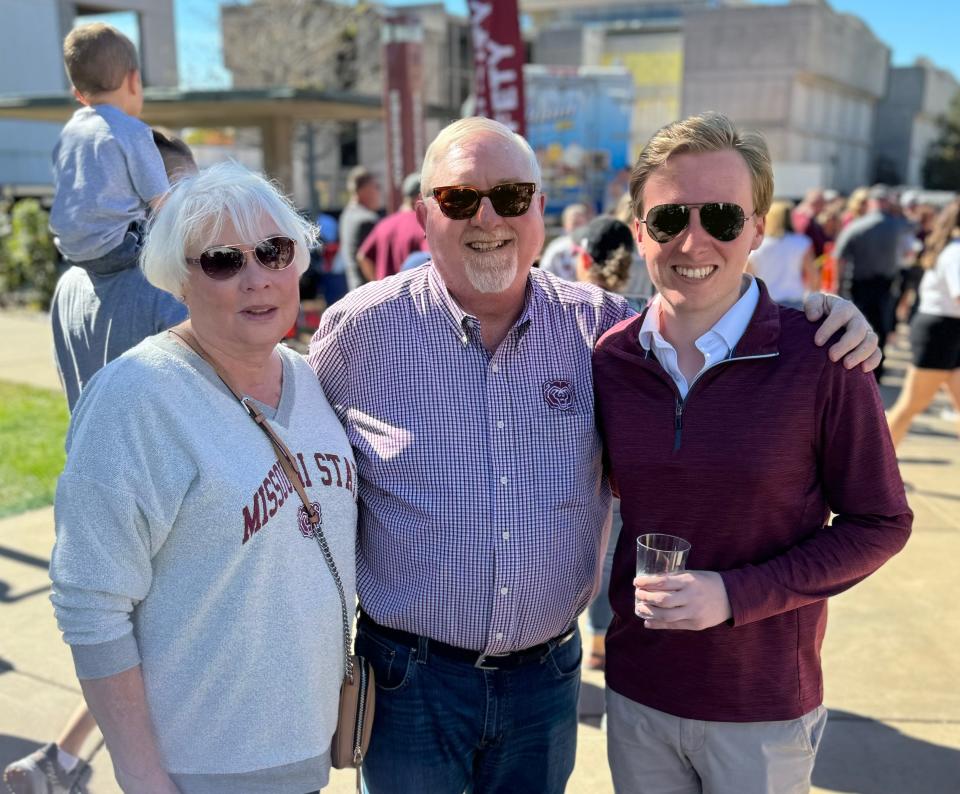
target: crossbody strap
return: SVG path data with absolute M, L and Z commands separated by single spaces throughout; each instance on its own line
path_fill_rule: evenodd
M 270 441 L 277 455 L 278 461 L 301 499 L 311 527 L 311 534 L 317 542 L 337 589 L 341 607 L 345 675 L 353 684 L 354 668 L 350 649 L 351 643 L 351 624 L 342 581 L 322 528 L 319 504 L 310 502 L 294 459 L 287 446 L 274 430 L 263 413 L 250 397 L 241 394 L 233 385 L 214 359 L 208 355 L 190 330 L 182 326 L 169 329 L 169 333 L 182 341 L 208 364 Z

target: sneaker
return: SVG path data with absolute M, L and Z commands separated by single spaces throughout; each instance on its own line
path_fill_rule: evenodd
M 80 760 L 71 772 L 65 771 L 58 761 L 58 749 L 56 743 L 49 743 L 27 756 L 11 763 L 4 769 L 3 778 L 7 791 L 11 794 L 87 794 L 86 784 L 92 775 L 92 770 L 86 762 Z

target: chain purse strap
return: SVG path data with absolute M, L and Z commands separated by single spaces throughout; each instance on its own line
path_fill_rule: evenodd
M 337 589 L 340 601 L 343 632 L 343 647 L 346 678 L 353 684 L 354 668 L 351 652 L 351 625 L 343 585 L 332 554 L 322 529 L 319 507 L 311 503 L 305 491 L 297 466 L 287 446 L 273 429 L 260 409 L 255 405 L 250 397 L 242 395 L 231 383 L 217 363 L 207 354 L 191 331 L 182 325 L 168 330 L 170 334 L 180 339 L 209 365 L 254 421 L 266 435 L 275 449 L 278 460 L 302 501 L 311 527 L 311 533 L 317 542 Z

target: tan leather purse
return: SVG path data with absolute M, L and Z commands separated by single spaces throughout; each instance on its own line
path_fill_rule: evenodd
M 309 501 L 290 451 L 272 428 L 263 413 L 249 398 L 242 395 L 234 388 L 216 363 L 203 349 L 192 332 L 181 326 L 168 332 L 180 339 L 206 361 L 269 439 L 288 478 L 297 491 L 303 503 L 310 525 L 311 533 L 319 545 L 325 562 L 337 587 L 341 608 L 345 676 L 341 686 L 337 725 L 330 747 L 332 766 L 338 769 L 357 768 L 357 791 L 360 791 L 360 767 L 369 744 L 373 722 L 375 701 L 375 684 L 373 670 L 364 658 L 350 653 L 351 641 L 351 622 L 341 579 L 322 529 L 319 506 Z

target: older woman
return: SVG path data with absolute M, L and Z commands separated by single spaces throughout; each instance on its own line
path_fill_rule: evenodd
M 296 354 L 277 344 L 298 314 L 298 277 L 305 269 L 314 232 L 268 182 L 236 165 L 217 165 L 177 184 L 158 213 L 141 258 L 149 282 L 184 300 L 191 318 L 176 329 L 150 338 L 99 372 L 81 396 L 67 438 L 68 458 L 56 498 L 57 539 L 51 562 L 54 607 L 87 701 L 104 734 L 121 787 L 135 792 L 308 792 L 326 784 L 343 667 L 341 599 L 301 500 L 268 439 L 224 382 L 262 412 L 291 452 L 308 499 L 320 508 L 321 526 L 342 581 L 346 603 L 353 604 L 356 476 L 351 448 L 310 367 Z

